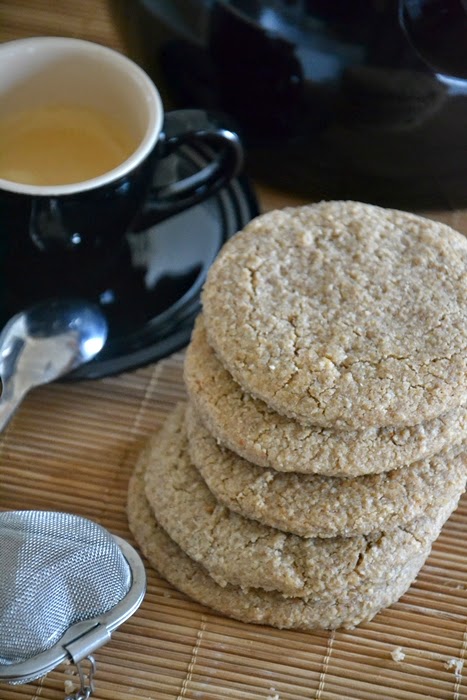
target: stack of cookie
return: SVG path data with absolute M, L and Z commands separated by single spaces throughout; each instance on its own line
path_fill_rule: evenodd
M 145 554 L 172 583 L 202 603 L 242 620 L 296 628 L 354 626 L 397 600 L 411 584 L 464 489 L 467 472 L 467 316 L 467 239 L 446 226 L 406 213 L 353 202 L 324 202 L 315 205 L 275 211 L 259 217 L 225 245 L 210 271 L 203 294 L 203 315 L 198 318 L 185 360 L 185 379 L 190 404 L 179 405 L 144 451 L 130 484 L 128 510 L 131 529 Z

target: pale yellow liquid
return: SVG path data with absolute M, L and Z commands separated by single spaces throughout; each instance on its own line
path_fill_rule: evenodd
M 0 118 L 0 177 L 14 182 L 39 186 L 69 184 L 84 181 L 108 172 L 127 159 L 137 146 L 135 139 L 119 120 L 103 113 L 76 105 L 54 104 L 16 113 Z

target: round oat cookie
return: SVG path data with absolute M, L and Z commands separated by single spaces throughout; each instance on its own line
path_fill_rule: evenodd
M 222 587 L 213 580 L 202 567 L 189 558 L 170 538 L 156 520 L 145 496 L 144 471 L 148 456 L 143 453 L 130 480 L 128 492 L 127 512 L 130 528 L 138 545 L 151 564 L 173 585 L 195 600 L 221 613 L 244 622 L 270 625 L 280 628 L 315 629 L 351 628 L 363 622 L 371 620 L 378 611 L 392 604 L 405 592 L 417 575 L 426 558 L 424 553 L 413 558 L 393 581 L 371 591 L 357 592 L 353 596 L 343 595 L 332 600 L 322 601 L 315 598 L 284 598 L 281 594 L 260 589 L 243 589 L 229 585 Z
M 393 470 L 437 453 L 447 446 L 452 446 L 467 440 L 467 406 L 461 406 L 439 417 L 415 426 L 375 428 L 359 431 L 338 431 L 312 426 L 305 426 L 272 410 L 262 401 L 244 392 L 219 361 L 207 341 L 203 318 L 201 314 L 196 321 L 191 341 L 186 353 L 184 368 L 185 383 L 191 401 L 212 435 L 222 444 L 252 463 L 284 472 L 297 472 L 350 477 Z
M 401 528 L 349 538 L 306 539 L 277 530 L 240 516 L 217 502 L 189 458 L 185 424 L 185 405 L 180 405 L 169 417 L 152 444 L 145 475 L 147 499 L 158 521 L 171 538 L 193 559 L 202 565 L 217 583 L 275 590 L 292 597 L 318 596 L 321 600 L 330 600 L 346 591 L 351 595 L 355 588 L 365 586 L 369 590 L 393 580 L 411 559 L 427 552 L 460 494 L 448 504 L 430 506 L 424 515 Z
M 188 437 L 190 459 L 197 468 L 211 492 L 218 501 L 237 513 L 283 531 L 306 537 L 349 537 L 403 526 L 422 515 L 435 500 L 438 506 L 448 503 L 463 489 L 467 475 L 467 456 L 464 445 L 448 449 L 437 455 L 391 472 L 348 479 L 311 475 L 281 473 L 253 465 L 226 448 L 220 447 L 196 414 L 193 406 L 189 405 L 186 414 L 186 428 Z
M 202 296 L 208 339 L 226 368 L 243 388 L 279 412 L 308 424 L 341 429 L 364 429 L 374 426 L 412 425 L 431 419 L 464 403 L 467 390 L 467 238 L 445 225 L 404 212 L 353 202 L 323 202 L 313 205 L 273 211 L 254 219 L 243 231 L 227 242 L 209 271 Z

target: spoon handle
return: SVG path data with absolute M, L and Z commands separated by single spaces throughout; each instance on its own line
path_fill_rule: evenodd
M 3 431 L 13 416 L 20 404 L 26 392 L 20 393 L 19 392 L 6 397 L 2 396 L 0 399 L 0 432 Z

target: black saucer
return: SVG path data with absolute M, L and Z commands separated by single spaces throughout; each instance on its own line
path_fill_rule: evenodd
M 125 248 L 116 267 L 110 286 L 95 300 L 104 312 L 109 324 L 109 336 L 105 347 L 95 359 L 66 376 L 67 380 L 95 379 L 129 370 L 158 360 L 185 346 L 189 341 L 194 320 L 200 309 L 200 292 L 208 269 L 223 243 L 249 222 L 259 211 L 255 195 L 247 179 L 243 176 L 234 180 L 210 199 L 151 228 L 141 232 L 128 234 Z M 159 170 L 157 184 L 190 175 L 207 161 L 202 152 L 185 147 L 179 155 L 166 159 L 163 171 Z

